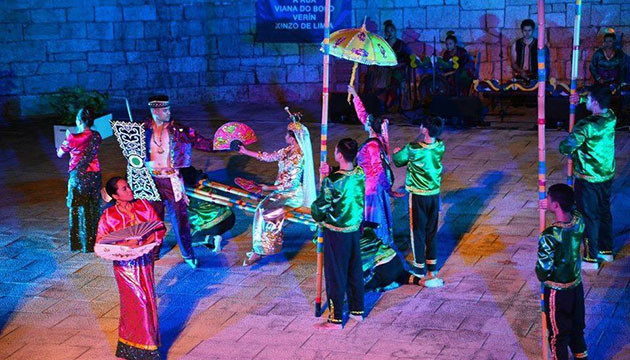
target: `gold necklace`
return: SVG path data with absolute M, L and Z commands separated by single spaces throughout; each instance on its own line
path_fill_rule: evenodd
M 159 134 L 157 131 L 154 131 L 154 133 L 152 137 L 153 139 L 154 144 L 158 147 L 158 152 L 159 154 L 163 154 L 164 152 L 164 150 L 162 146 L 163 145 L 162 140 L 162 135 L 164 128 L 164 126 L 163 125 L 160 129 Z M 160 140 L 158 144 L 158 142 L 156 137 L 155 135 L 157 134 Z M 155 126 L 154 125 L 154 130 L 155 130 Z
M 129 207 L 128 208 L 124 208 L 121 202 L 117 206 L 118 210 L 123 214 L 129 217 L 129 225 L 127 226 L 134 225 L 136 222 L 136 218 L 135 213 L 131 210 L 133 209 L 133 205 L 129 203 L 127 203 Z

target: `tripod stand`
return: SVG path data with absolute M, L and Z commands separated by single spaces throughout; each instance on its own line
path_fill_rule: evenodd
M 500 30 L 499 37 L 499 43 L 500 49 L 499 53 L 500 63 L 500 73 L 499 78 L 500 78 L 499 82 L 500 90 L 499 98 L 500 110 L 500 122 L 504 122 L 505 111 L 504 106 L 504 98 L 503 75 L 503 61 L 504 57 L 503 53 L 502 34 L 502 30 Z

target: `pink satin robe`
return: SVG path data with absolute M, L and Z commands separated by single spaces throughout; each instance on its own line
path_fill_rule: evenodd
M 134 348 L 140 351 L 144 350 L 156 353 L 160 343 L 155 288 L 153 251 L 133 260 L 127 261 L 114 261 L 114 272 L 120 295 L 119 348 Z M 147 200 L 142 199 L 133 201 L 132 217 L 121 211 L 115 206 L 106 209 L 100 219 L 96 242 L 99 243 L 104 236 L 111 232 L 144 222 L 160 220 L 156 212 Z M 157 241 L 162 243 L 166 229 L 155 231 L 150 237 L 155 237 Z

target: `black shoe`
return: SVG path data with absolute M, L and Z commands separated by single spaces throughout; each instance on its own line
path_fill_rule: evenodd
M 426 269 L 416 268 L 418 267 L 411 266 L 411 267 L 409 270 L 410 273 L 415 276 L 419 278 L 423 278 L 426 277 Z

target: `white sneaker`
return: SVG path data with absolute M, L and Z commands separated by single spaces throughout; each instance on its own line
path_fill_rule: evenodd
M 429 288 L 433 288 L 442 287 L 444 286 L 444 282 L 443 280 L 439 278 L 434 277 L 424 281 L 425 286 Z
M 326 321 L 326 322 L 316 324 L 315 326 L 314 324 L 314 328 L 321 330 L 342 330 L 343 328 L 342 324 L 337 324 L 329 322 Z
M 359 315 L 349 314 L 349 318 L 359 322 L 362 322 L 364 319 L 363 315 Z
M 222 250 L 221 244 L 222 240 L 222 237 L 219 235 L 215 235 L 213 239 L 214 241 L 214 247 L 213 252 L 216 253 L 220 253 Z
M 598 259 L 602 260 L 604 262 L 613 262 L 614 260 L 614 258 L 612 254 L 598 254 Z
M 581 266 L 583 270 L 598 270 L 599 268 L 599 264 L 597 263 L 582 261 L 582 262 Z

